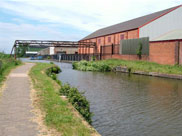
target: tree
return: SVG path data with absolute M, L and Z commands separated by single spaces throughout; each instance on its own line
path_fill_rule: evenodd
M 139 46 L 137 50 L 137 54 L 139 58 L 140 60 L 142 56 L 142 46 L 143 46 L 141 42 L 140 41 Z
M 17 46 L 19 47 L 16 48 L 16 53 L 18 57 L 25 57 L 26 52 L 28 47 L 28 44 L 25 45 L 21 44 Z

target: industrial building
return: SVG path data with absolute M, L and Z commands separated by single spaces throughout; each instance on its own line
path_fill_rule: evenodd
M 105 59 L 110 58 L 115 58 L 129 60 L 139 60 L 136 54 L 125 53 L 123 50 L 125 48 L 121 43 L 128 43 L 123 40 L 133 39 L 137 39 L 146 37 L 149 39 L 148 50 L 148 54 L 142 54 L 142 60 L 145 60 L 162 64 L 168 64 L 172 65 L 177 64 L 182 64 L 182 5 L 178 6 L 174 7 L 137 18 L 124 22 L 104 28 L 98 30 L 92 33 L 79 41 L 82 42 L 92 42 L 96 43 L 95 49 L 91 49 L 87 47 L 80 46 L 79 50 L 79 54 L 95 54 L 93 53 L 100 54 L 106 54 L 101 58 Z
M 54 55 L 69 54 L 78 54 L 78 46 L 63 46 L 59 47 L 50 47 L 43 49 L 38 52 L 38 55 L 43 55 L 41 56 L 46 55 Z

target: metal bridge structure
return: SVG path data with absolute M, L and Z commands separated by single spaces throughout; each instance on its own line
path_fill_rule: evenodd
M 14 51 L 14 57 L 16 60 L 16 49 L 19 45 L 23 46 L 36 47 L 46 47 L 44 48 L 49 47 L 73 47 L 86 48 L 84 47 L 90 48 L 94 48 L 96 47 L 96 43 L 92 42 L 85 42 L 69 41 L 59 41 L 43 40 L 15 40 L 14 44 L 11 51 L 11 55 L 12 55 Z

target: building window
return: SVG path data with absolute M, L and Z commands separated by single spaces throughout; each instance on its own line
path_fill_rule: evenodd
M 108 42 L 111 42 L 111 37 L 108 37 Z
M 120 36 L 120 40 L 123 40 L 124 38 L 124 34 L 121 34 Z
M 98 44 L 102 43 L 101 42 L 101 39 L 98 39 Z

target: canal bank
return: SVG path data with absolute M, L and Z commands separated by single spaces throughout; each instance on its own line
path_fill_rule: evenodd
M 106 72 L 110 71 L 127 73 L 132 74 L 143 75 L 148 76 L 161 77 L 166 78 L 177 79 L 181 80 L 182 78 L 182 66 L 177 65 L 173 66 L 167 65 L 162 65 L 155 63 L 148 62 L 142 61 L 129 61 L 113 59 L 109 59 L 111 60 L 95 61 L 86 61 L 74 62 L 73 64 L 73 68 L 78 70 L 87 71 L 95 71 Z
M 180 80 L 152 77 L 151 76 L 133 75 L 134 74 L 129 75 L 125 73 L 103 72 L 97 72 L 83 71 L 73 70 L 71 64 L 64 63 L 60 63 L 54 62 L 63 70 L 57 77 L 64 83 L 68 83 L 72 86 L 74 86 L 85 93 L 85 95 L 90 102 L 91 110 L 94 114 L 92 118 L 92 124 L 99 133 L 104 136 L 112 136 L 110 135 L 118 136 L 122 135 L 129 136 L 138 135 L 143 136 L 147 135 L 154 136 L 160 135 L 161 136 L 173 135 L 177 136 L 181 136 L 182 119 L 182 85 Z M 40 61 L 49 63 L 48 61 L 44 61 Z
M 38 109 L 41 109 L 41 113 L 43 120 L 42 122 L 45 122 L 45 125 L 48 126 L 48 130 L 52 129 L 56 131 L 51 131 L 51 135 L 56 135 L 54 136 L 62 135 L 69 136 L 76 135 L 80 136 L 81 135 L 88 136 L 92 135 L 93 136 L 99 136 L 99 135 L 83 118 L 73 107 L 67 99 L 63 99 L 59 94 L 61 88 L 63 87 L 60 82 L 57 81 L 56 78 L 52 72 L 58 73 L 57 68 L 54 64 L 38 63 L 32 69 L 30 73 L 31 78 L 33 82 L 33 86 L 35 90 L 36 90 L 34 95 L 36 98 L 34 102 L 34 107 L 38 107 Z

